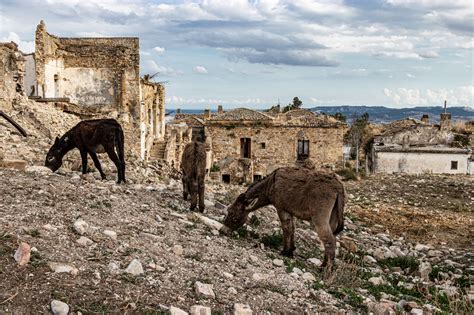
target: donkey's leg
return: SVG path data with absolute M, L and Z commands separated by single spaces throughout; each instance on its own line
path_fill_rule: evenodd
M 188 197 L 188 180 L 184 178 L 182 179 L 183 189 L 183 199 L 186 201 Z
M 281 254 L 288 257 L 292 257 L 295 249 L 294 238 L 294 234 L 295 228 L 293 216 L 289 213 L 285 211 L 278 209 L 278 215 L 280 219 L 283 231 L 284 247 Z
M 85 149 L 81 149 L 80 152 L 82 163 L 82 174 L 86 174 L 87 172 L 87 151 Z
M 317 233 L 319 237 L 323 243 L 324 247 L 324 258 L 323 262 L 322 267 L 326 267 L 330 270 L 334 263 L 335 258 L 336 242 L 335 236 L 333 235 L 331 227 L 328 220 L 322 220 L 318 218 L 314 219 L 313 217 L 313 223 Z
M 189 186 L 188 186 L 191 198 L 191 202 L 190 209 L 192 211 L 194 211 L 197 205 L 198 197 L 198 190 L 197 183 L 194 179 L 189 182 L 188 183 Z
M 101 167 L 101 165 L 96 153 L 92 151 L 90 151 L 88 152 L 92 159 L 96 168 L 97 168 L 103 180 L 106 179 L 106 176 Z
M 199 210 L 202 214 L 203 213 L 205 208 L 204 197 L 204 189 L 205 191 L 204 179 L 200 180 L 198 180 L 198 185 L 199 203 Z
M 109 157 L 114 163 L 116 166 L 118 174 L 118 178 L 117 183 L 121 183 L 122 179 L 121 172 L 121 163 L 112 145 L 112 147 L 107 146 L 105 149 Z

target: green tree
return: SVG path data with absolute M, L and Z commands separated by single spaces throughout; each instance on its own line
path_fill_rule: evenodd
M 347 119 L 346 116 L 339 112 L 338 112 L 333 115 L 331 115 L 331 116 L 340 121 L 345 123 Z
M 357 174 L 359 170 L 359 151 L 362 146 L 365 142 L 368 136 L 369 114 L 365 113 L 360 116 L 354 115 L 352 120 L 352 124 L 345 136 L 345 142 L 351 145 L 355 149 L 356 169 Z
M 283 112 L 288 112 L 288 111 L 301 108 L 302 104 L 302 102 L 298 97 L 294 97 L 293 100 L 293 102 L 284 107 Z

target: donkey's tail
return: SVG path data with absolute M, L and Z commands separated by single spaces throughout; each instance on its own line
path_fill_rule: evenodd
M 333 235 L 337 235 L 338 234 L 343 230 L 344 226 L 344 208 L 346 200 L 346 194 L 345 189 L 343 186 L 342 190 L 337 193 L 336 201 L 332 210 L 330 220 L 330 224 L 333 231 Z

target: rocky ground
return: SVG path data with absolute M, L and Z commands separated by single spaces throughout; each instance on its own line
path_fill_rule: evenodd
M 107 161 L 105 170 L 111 180 L 101 181 L 97 172 L 82 176 L 75 170 L 74 155 L 56 175 L 40 166 L 51 140 L 30 116 L 18 114 L 16 118 L 29 128 L 31 136 L 26 141 L 0 121 L 0 149 L 6 158 L 24 158 L 28 165 L 25 171 L 0 168 L 0 313 L 28 314 L 37 313 L 74 314 L 115 313 L 230 314 L 311 313 L 321 312 L 393 314 L 397 313 L 426 314 L 439 313 L 472 314 L 474 268 L 473 263 L 473 178 L 461 176 L 374 176 L 358 181 L 346 182 L 349 198 L 346 210 L 346 229 L 339 237 L 336 269 L 330 274 L 319 269 L 323 253 L 317 236 L 306 222 L 297 221 L 295 259 L 279 256 L 282 240 L 280 227 L 275 211 L 270 207 L 259 210 L 249 220 L 247 225 L 232 236 L 221 235 L 211 224 L 205 224 L 188 211 L 189 204 L 183 200 L 179 181 L 169 176 L 171 171 L 163 164 L 146 165 L 129 157 L 127 173 L 129 183 L 116 186 L 114 168 Z M 224 205 L 229 204 L 244 187 L 208 183 L 206 190 L 206 217 L 220 222 L 225 214 Z M 31 116 L 41 121 L 39 108 Z

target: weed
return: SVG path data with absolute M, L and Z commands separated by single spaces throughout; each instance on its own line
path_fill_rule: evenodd
M 238 237 L 243 238 L 245 238 L 250 237 L 254 239 L 258 239 L 259 238 L 259 234 L 254 231 L 247 228 L 246 226 L 243 226 L 236 230 Z
M 37 237 L 41 234 L 40 233 L 37 229 L 34 229 L 26 231 L 26 235 L 27 234 L 33 237 Z
M 278 233 L 274 233 L 271 235 L 266 235 L 261 238 L 261 242 L 267 247 L 274 249 L 279 249 L 282 247 L 283 243 L 283 238 L 282 234 Z
M 354 169 L 350 168 L 343 168 L 345 169 L 337 170 L 336 173 L 341 176 L 346 180 L 357 180 L 357 175 Z
M 65 295 L 63 291 L 59 291 L 53 290 L 51 293 L 51 298 L 56 300 L 65 301 L 63 302 L 67 303 L 68 299 L 66 295 Z
M 31 266 L 35 267 L 36 268 L 45 265 L 45 263 L 38 251 L 31 251 L 30 262 Z
M 392 284 L 382 284 L 376 286 L 372 284 L 368 284 L 367 289 L 369 293 L 371 293 L 378 301 L 381 297 L 382 293 L 389 294 L 398 297 L 402 297 L 408 300 L 418 300 L 423 298 L 423 293 L 422 293 L 416 289 L 410 289 L 400 286 L 395 285 L 391 283 Z
M 303 262 L 297 259 L 284 258 L 284 262 L 287 267 L 286 270 L 289 273 L 293 272 L 293 269 L 296 267 L 302 270 L 305 269 L 306 269 L 306 264 Z
M 257 216 L 255 215 L 254 215 L 250 218 L 249 223 L 249 225 L 255 228 L 259 226 L 261 223 Z
M 203 257 L 201 253 L 197 252 L 193 254 L 191 254 L 186 256 L 186 258 L 192 259 L 198 261 L 202 261 Z
M 107 314 L 112 312 L 109 305 L 108 305 L 102 300 L 100 301 L 94 301 L 86 305 L 82 305 L 78 306 L 77 307 L 78 310 L 84 313 Z
M 120 280 L 131 283 L 137 285 L 141 284 L 143 282 L 144 278 L 139 276 L 135 276 L 128 274 L 124 273 L 120 275 Z
M 419 266 L 419 262 L 418 261 L 415 257 L 405 256 L 400 256 L 402 257 L 387 258 L 380 261 L 379 262 L 380 265 L 386 267 L 390 268 L 393 267 L 399 267 L 403 269 L 403 270 L 408 269 L 409 269 L 410 273 L 411 273 L 417 270 Z
M 455 269 L 456 268 L 449 266 L 440 266 L 436 265 L 432 267 L 432 270 L 429 275 L 430 280 L 433 281 L 436 279 L 439 279 L 440 273 L 441 272 L 446 273 L 451 271 L 452 273 Z

